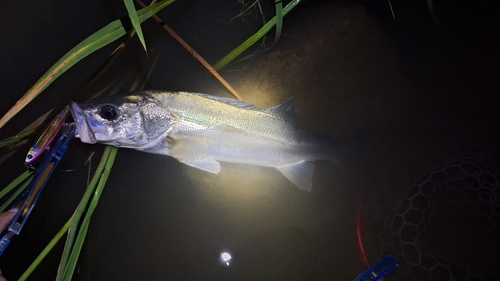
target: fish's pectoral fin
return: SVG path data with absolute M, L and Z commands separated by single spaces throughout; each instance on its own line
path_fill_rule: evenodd
M 185 160 L 177 159 L 181 162 L 185 164 L 202 170 L 216 174 L 220 173 L 220 163 L 214 159 L 212 158 L 206 157 L 208 158 L 204 158 L 192 160 Z
M 278 166 L 277 169 L 281 172 L 293 183 L 299 188 L 310 192 L 312 188 L 312 179 L 315 165 L 308 162 L 303 161 L 295 163 L 286 165 Z
M 167 137 L 167 140 L 169 155 L 175 158 L 180 159 L 198 159 L 203 158 L 207 156 L 209 151 L 213 144 L 210 140 L 203 138 L 176 137 L 175 137 Z
M 201 138 L 190 138 L 184 137 L 176 138 L 172 138 L 168 137 L 167 140 L 168 145 L 169 155 L 177 159 L 181 162 L 190 166 L 206 171 L 213 173 L 218 174 L 220 170 L 220 163 L 213 158 L 209 156 L 210 149 L 213 144 L 210 140 Z

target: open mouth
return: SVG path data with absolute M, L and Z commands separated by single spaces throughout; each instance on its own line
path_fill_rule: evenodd
M 78 105 L 77 103 L 71 101 L 70 106 L 70 111 L 72 115 L 75 122 L 76 127 L 78 134 L 78 136 L 82 142 L 91 144 L 95 144 L 97 141 L 95 136 L 92 130 L 89 125 L 86 117 L 83 111 Z

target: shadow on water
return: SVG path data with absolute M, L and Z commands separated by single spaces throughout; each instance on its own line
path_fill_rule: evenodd
M 491 16 L 499 5 L 435 2 L 436 12 L 443 26 L 438 28 L 426 12 L 425 1 L 413 3 L 413 9 L 395 5 L 396 21 L 391 23 L 385 1 L 331 3 L 327 1 L 303 1 L 285 19 L 283 36 L 275 48 L 250 60 L 229 66 L 221 72 L 246 100 L 261 108 L 268 108 L 294 97 L 298 118 L 305 127 L 346 143 L 339 164 L 317 161 L 311 194 L 302 192 L 274 169 L 236 164 L 223 164 L 219 175 L 208 174 L 184 165 L 172 158 L 121 149 L 91 224 L 74 280 L 352 280 L 372 263 L 391 253 L 401 263 L 392 280 L 464 280 L 469 276 L 482 276 L 483 280 L 499 280 L 500 224 L 498 137 L 499 34 L 493 27 L 497 20 Z M 24 230 L 0 260 L 2 271 L 9 280 L 19 276 L 71 214 L 84 190 L 88 166 L 83 165 L 91 151 L 101 154 L 102 145 L 89 146 L 74 140 Z M 58 21 L 36 17 L 25 19 L 46 26 L 48 39 L 35 37 L 37 42 L 23 43 L 23 51 L 9 50 L 13 55 L 3 55 L 8 95 L 1 107 L 2 114 L 62 54 L 105 23 L 123 15 L 119 3 L 76 10 L 77 20 L 63 17 Z M 178 1 L 162 13 L 162 18 L 212 64 L 260 27 L 253 15 L 230 21 L 240 10 L 234 1 L 210 10 L 211 1 Z M 145 22 L 144 27 L 150 57 L 159 58 L 145 88 L 201 92 L 229 96 L 228 92 L 186 51 L 153 22 Z M 108 47 L 65 75 L 0 134 L 15 132 L 54 106 L 54 99 L 48 99 L 49 94 L 74 93 L 114 48 Z M 100 82 L 84 94 L 92 95 L 110 83 L 143 75 L 151 63 L 134 40 L 128 52 Z M 34 280 L 54 279 L 62 243 L 34 274 Z M 45 56 L 50 48 L 28 48 L 28 44 L 55 45 L 56 39 L 64 41 L 50 60 L 35 60 L 33 56 Z M 1 184 L 5 185 L 22 170 L 21 160 L 2 170 Z M 83 32 L 75 27 L 91 13 L 97 20 Z M 226 251 L 234 257 L 228 267 L 220 262 L 220 254 Z M 50 29 L 72 21 L 75 32 L 63 31 Z M 64 7 L 45 6 L 49 13 L 59 14 Z M 2 24 L 1 34 L 15 38 Z M 13 3 L 0 3 L 11 10 L 18 7 Z M 20 34 L 42 31 L 20 28 Z M 10 159 L 23 159 L 23 151 Z M 30 78 L 14 79 L 25 74 Z

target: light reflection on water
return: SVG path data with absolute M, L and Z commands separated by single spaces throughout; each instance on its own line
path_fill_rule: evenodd
M 230 254 L 227 252 L 222 252 L 220 256 L 220 259 L 223 264 L 227 266 L 229 266 L 232 262 L 232 258 L 231 254 Z

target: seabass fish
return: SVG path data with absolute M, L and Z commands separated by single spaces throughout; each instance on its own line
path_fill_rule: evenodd
M 169 155 L 188 165 L 216 174 L 220 171 L 219 161 L 275 167 L 297 186 L 304 190 L 311 191 L 314 166 L 313 161 L 320 159 L 334 160 L 332 148 L 324 138 L 306 130 L 298 124 L 293 104 L 289 101 L 266 110 L 259 109 L 250 104 L 238 100 L 196 93 L 151 91 L 139 91 L 122 95 L 90 100 L 84 103 L 71 103 L 71 112 L 75 120 L 79 138 L 85 143 L 100 143 L 129 148 L 151 153 Z

